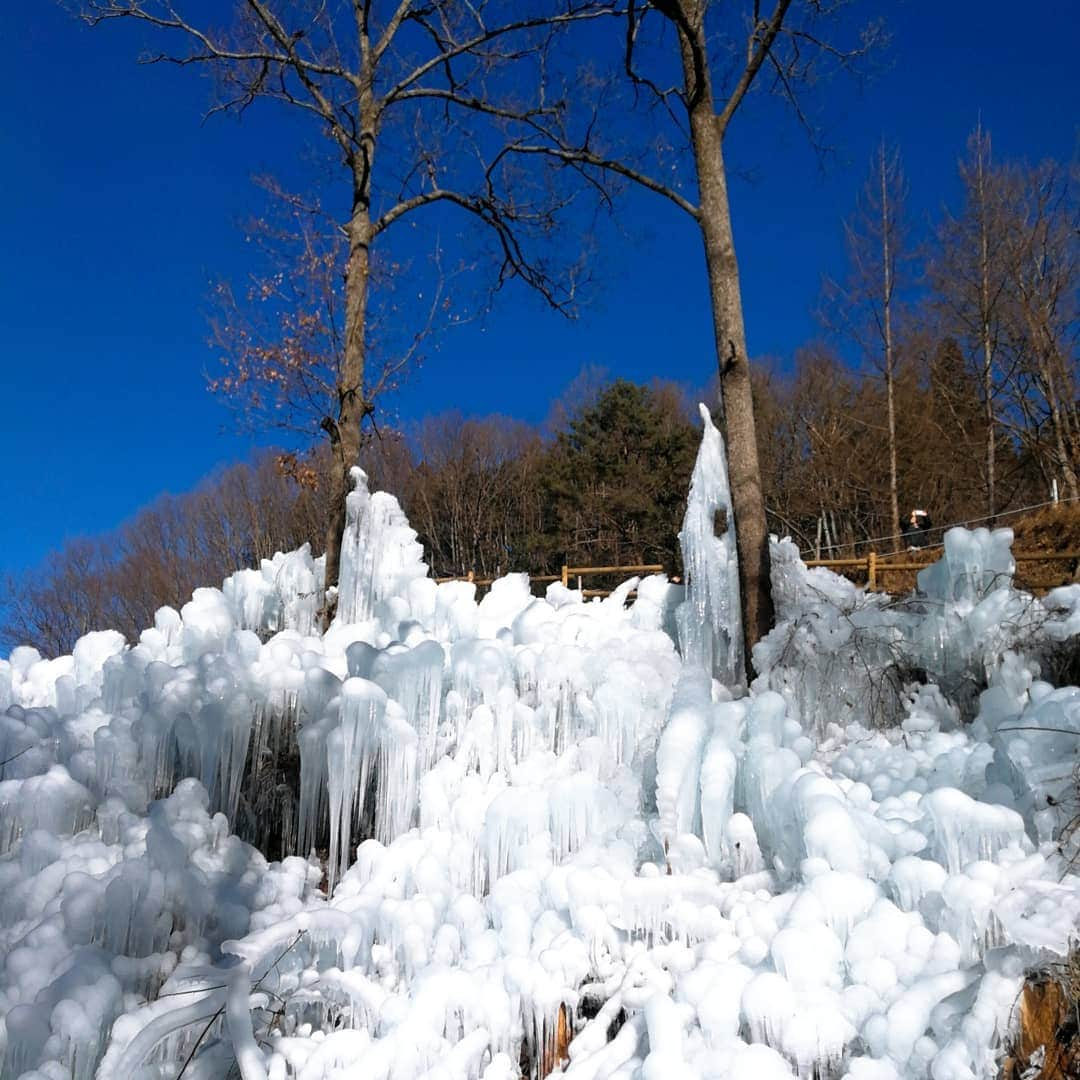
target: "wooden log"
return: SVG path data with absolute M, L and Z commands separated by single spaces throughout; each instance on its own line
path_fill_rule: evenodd
M 1015 1011 L 1016 1036 L 1002 1071 L 1005 1080 L 1017 1080 L 1034 1075 L 1040 1080 L 1066 1080 L 1077 1075 L 1075 1070 L 1080 1061 L 1080 1044 L 1074 1030 L 1070 1035 L 1066 1022 L 1077 1003 L 1070 1002 L 1058 981 L 1050 979 L 1045 981 L 1030 981 L 1025 984 Z M 1031 1060 L 1038 1052 L 1042 1061 L 1037 1065 Z

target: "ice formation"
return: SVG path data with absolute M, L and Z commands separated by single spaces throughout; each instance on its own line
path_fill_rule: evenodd
M 196 593 L 180 612 L 164 609 L 130 648 L 114 633 L 87 635 L 68 658 L 17 648 L 0 668 L 0 1075 L 31 1080 L 242 1076 L 246 1080 L 379 1079 L 501 1080 L 558 1073 L 580 1080 L 680 1077 L 957 1080 L 995 1076 L 1026 965 L 1067 952 L 1080 924 L 1080 883 L 1061 852 L 1080 731 L 1080 689 L 1042 682 L 1039 657 L 1080 630 L 1080 587 L 1036 601 L 1009 587 L 1007 533 L 948 534 L 945 561 L 923 578 L 923 594 L 897 607 L 800 563 L 788 542 L 773 547 L 779 625 L 754 654 L 759 679 L 742 688 L 731 548 L 713 533 L 713 514 L 726 500 L 720 439 L 708 420 L 686 527 L 689 597 L 672 627 L 681 592 L 661 577 L 628 583 L 612 598 L 590 601 L 556 583 L 537 598 L 524 574 L 500 579 L 478 603 L 471 582 L 433 583 L 397 502 L 356 477 L 336 623 L 322 636 L 314 628 L 321 565 L 302 549 Z M 1012 622 L 986 635 L 994 611 Z
M 707 407 L 702 403 L 699 408 L 704 427 L 703 437 L 692 475 L 683 527 L 679 535 L 687 584 L 687 597 L 678 614 L 681 651 L 684 660 L 697 665 L 731 687 L 741 682 L 743 677 L 743 639 L 734 515 L 731 500 L 724 443 Z
M 396 499 L 385 492 L 369 493 L 366 476 L 360 468 L 353 468 L 354 489 L 347 498 L 347 523 L 342 542 L 342 560 L 339 578 L 338 619 L 343 624 L 363 623 L 382 613 L 380 609 L 384 602 L 392 609 L 400 604 L 399 612 L 408 618 L 411 582 L 426 582 L 428 577 L 422 549 Z

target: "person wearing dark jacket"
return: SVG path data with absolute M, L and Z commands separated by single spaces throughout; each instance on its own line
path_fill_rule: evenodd
M 903 536 L 907 543 L 909 550 L 917 550 L 928 546 L 930 542 L 930 531 L 932 527 L 929 516 L 925 510 L 916 509 L 911 512 L 908 524 L 905 528 Z

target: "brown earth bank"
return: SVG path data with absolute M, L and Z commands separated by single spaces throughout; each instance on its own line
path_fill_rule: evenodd
M 1002 1070 L 1002 1080 L 1072 1080 L 1080 1076 L 1080 962 L 1076 950 L 1064 963 L 1032 975 L 1025 984 L 1016 1005 L 1014 1015 L 1014 1032 Z

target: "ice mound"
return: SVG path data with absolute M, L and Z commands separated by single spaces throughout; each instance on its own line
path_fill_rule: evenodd
M 975 603 L 994 590 L 1009 588 L 1016 566 L 1011 554 L 1012 533 L 1010 529 L 989 530 L 982 527 L 972 531 L 961 528 L 952 528 L 944 534 L 944 552 L 939 560 L 918 573 L 918 589 L 931 599 L 952 602 L 965 600 Z
M 226 579 L 222 587 L 222 592 L 237 627 L 254 631 L 264 637 L 282 630 L 292 630 L 306 636 L 317 630 L 317 617 L 321 603 L 325 560 L 312 558 L 310 546 L 306 544 L 301 548 L 288 554 L 278 553 L 271 560 L 263 559 L 258 570 L 241 570 Z
M 919 590 L 900 600 L 881 593 L 868 593 L 824 568 L 807 569 L 790 541 L 773 542 L 772 564 L 777 626 L 754 648 L 755 690 L 778 690 L 809 735 L 823 739 L 831 723 L 843 727 L 853 720 L 872 727 L 917 722 L 911 715 L 908 691 L 918 681 L 943 690 L 948 701 L 934 705 L 922 721 L 940 725 L 975 719 L 979 687 L 993 681 L 1009 652 L 1026 653 L 1037 670 L 1039 657 L 1080 631 L 1080 591 L 1058 590 L 1041 600 L 1012 588 L 1011 531 L 951 529 L 946 535 L 943 559 L 919 572 Z
M 479 602 L 471 582 L 433 583 L 397 502 L 355 477 L 336 622 L 324 635 L 315 626 L 321 565 L 306 550 L 278 556 L 159 615 L 132 646 L 108 633 L 81 639 L 73 656 L 51 660 L 18 648 L 0 669 L 0 1074 L 17 1078 L 210 1077 L 502 1080 L 558 1074 L 583 1080 L 691 1077 L 944 1080 L 995 1076 L 1025 966 L 1067 952 L 1080 924 L 1080 883 L 1060 851 L 1080 733 L 1080 690 L 1042 682 L 1039 651 L 1074 634 L 1080 600 L 1069 590 L 1039 602 L 1008 587 L 1008 545 L 1002 534 L 951 534 L 943 564 L 927 572 L 922 594 L 896 605 L 801 563 L 789 542 L 773 545 L 778 626 L 754 653 L 759 679 L 743 689 L 733 542 L 721 439 L 707 418 L 683 538 L 689 584 L 685 600 L 663 576 L 630 583 L 602 602 L 555 584 L 539 599 L 523 574 L 501 578 Z M 982 692 L 957 696 L 959 673 Z M 717 537 L 717 510 L 728 512 L 728 532 Z

